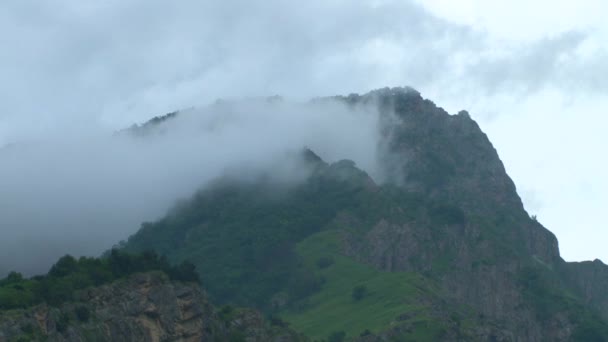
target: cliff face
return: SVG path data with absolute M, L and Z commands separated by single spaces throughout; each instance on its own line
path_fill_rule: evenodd
M 600 312 L 604 319 L 608 320 L 608 266 L 601 261 L 597 259 L 593 261 L 579 262 L 570 262 L 562 265 L 562 270 L 566 283 L 578 293 L 580 294 L 586 304 L 596 309 Z
M 383 167 L 389 183 L 394 183 L 407 190 L 420 193 L 427 198 L 454 204 L 463 210 L 468 218 L 490 218 L 498 221 L 503 220 L 508 227 L 502 230 L 509 242 L 521 244 L 527 254 L 535 255 L 545 262 L 551 263 L 559 260 L 559 251 L 556 237 L 541 225 L 530 219 L 525 211 L 521 200 L 496 151 L 487 137 L 465 110 L 455 115 L 450 115 L 431 101 L 423 98 L 417 91 L 409 88 L 386 88 L 363 95 L 344 98 L 351 104 L 372 104 L 378 107 L 383 129 L 383 139 L 379 148 Z
M 77 301 L 65 304 L 57 308 L 43 305 L 27 310 L 17 310 L 0 313 L 0 342 L 23 340 L 68 341 L 230 341 L 234 340 L 253 341 L 300 341 L 301 337 L 282 327 L 270 326 L 258 311 L 247 309 L 228 309 L 216 310 L 208 301 L 206 296 L 196 284 L 185 284 L 168 281 L 165 275 L 161 273 L 135 274 L 128 279 L 108 285 L 82 291 L 77 296 Z
M 570 303 L 547 308 L 545 301 L 568 302 L 566 292 L 571 291 L 583 297 L 586 305 L 602 311 L 606 318 L 608 279 L 608 268 L 600 263 L 565 264 L 560 257 L 557 240 L 553 234 L 527 215 L 513 183 L 488 138 L 466 112 L 451 116 L 411 89 L 382 89 L 363 96 L 342 98 L 350 103 L 375 103 L 384 122 L 383 161 L 388 180 L 409 191 L 421 194 L 423 198 L 439 202 L 436 211 L 430 210 L 427 218 L 408 221 L 384 219 L 374 224 L 362 240 L 345 231 L 344 250 L 352 257 L 390 272 L 408 271 L 422 272 L 440 280 L 446 297 L 455 302 L 471 306 L 478 312 L 481 326 L 492 327 L 483 338 L 521 341 L 568 340 L 577 334 L 578 319 L 572 317 L 572 312 L 580 312 L 579 304 Z M 438 223 L 431 218 L 448 214 L 451 219 Z M 557 270 L 566 268 L 569 286 Z

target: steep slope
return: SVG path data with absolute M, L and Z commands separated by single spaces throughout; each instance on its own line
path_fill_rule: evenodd
M 320 231 L 341 211 L 358 206 L 374 205 L 376 185 L 365 173 L 353 167 L 351 162 L 345 161 L 328 165 L 308 150 L 303 161 L 309 163 L 311 176 L 303 182 L 294 184 L 284 184 L 263 176 L 255 180 L 222 179 L 198 193 L 189 201 L 179 205 L 166 217 L 157 222 L 144 224 L 139 232 L 130 238 L 125 248 L 130 251 L 139 251 L 152 248 L 175 262 L 190 260 L 196 264 L 199 271 L 206 275 L 202 278 L 215 301 L 234 302 L 245 305 L 269 306 L 271 296 L 286 288 L 294 297 L 302 297 L 318 286 L 309 271 L 301 267 L 301 263 L 293 248 L 297 242 L 310 235 Z
M 556 237 L 526 213 L 512 181 L 487 137 L 465 111 L 451 116 L 409 87 L 377 90 L 364 95 L 319 99 L 315 101 L 341 101 L 351 106 L 369 106 L 377 109 L 383 137 L 378 146 L 385 182 L 378 184 L 348 160 L 327 165 L 308 150 L 303 159 L 311 174 L 305 181 L 290 185 L 274 182 L 270 176 L 246 182 L 227 178 L 202 191 L 157 222 L 144 224 L 139 232 L 130 238 L 124 248 L 135 251 L 153 248 L 174 262 L 191 261 L 201 270 L 203 282 L 213 298 L 221 302 L 253 305 L 282 316 L 296 328 L 318 339 L 343 332 L 367 341 L 406 338 L 420 340 L 568 341 L 607 340 L 605 281 L 606 267 L 602 264 L 567 264 L 560 258 Z
M 571 262 L 562 264 L 561 269 L 562 275 L 569 287 L 572 288 L 581 295 L 586 305 L 593 307 L 598 310 L 604 319 L 608 320 L 608 266 L 601 261 L 597 259 L 593 261 L 579 262 Z
M 447 295 L 458 301 L 472 306 L 483 316 L 504 324 L 507 331 L 516 331 L 525 340 L 538 340 L 547 335 L 540 327 L 552 325 L 551 318 L 539 320 L 533 304 L 522 294 L 521 275 L 524 270 L 548 267 L 561 262 L 555 237 L 537 222 L 529 218 L 494 148 L 473 120 L 464 111 L 452 117 L 411 89 L 383 89 L 358 98 L 350 96 L 349 101 L 377 101 L 383 116 L 395 116 L 386 127 L 386 166 L 395 183 L 426 198 L 444 202 L 448 206 L 429 216 L 438 217 L 448 212 L 454 215 L 452 222 L 404 224 L 387 220 L 377 223 L 367 234 L 361 245 L 355 244 L 349 255 L 389 271 L 433 272 L 441 281 Z M 437 263 L 437 255 L 443 259 Z

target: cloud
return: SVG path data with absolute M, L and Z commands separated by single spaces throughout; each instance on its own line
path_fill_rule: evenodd
M 0 240 L 0 270 L 16 269 L 28 273 L 44 272 L 59 256 L 69 253 L 76 255 L 97 255 L 136 231 L 141 222 L 160 218 L 177 199 L 188 197 L 207 182 L 229 171 L 241 177 L 249 177 L 263 172 L 272 174 L 277 179 L 291 183 L 299 180 L 304 174 L 290 156 L 307 145 L 329 162 L 348 158 L 372 173 L 376 172 L 376 145 L 378 141 L 377 115 L 367 108 L 349 109 L 343 104 L 328 102 L 307 105 L 257 100 L 247 100 L 184 111 L 145 137 L 79 135 L 60 139 L 55 138 L 28 144 L 18 144 L 0 151 L 0 190 L 0 224 L 2 236 Z
M 532 91 L 551 84 L 578 84 L 586 89 L 604 90 L 607 83 L 594 71 L 606 69 L 605 54 L 582 56 L 574 52 L 586 41 L 586 33 L 569 33 L 533 42 L 493 41 L 484 31 L 436 17 L 421 5 L 411 1 L 374 1 L 314 0 L 295 4 L 281 0 L 254 2 L 242 0 L 182 1 L 176 3 L 137 0 L 128 2 L 108 1 L 101 4 L 87 4 L 71 0 L 43 3 L 25 1 L 3 3 L 0 18 L 0 39 L 5 47 L 0 55 L 0 68 L 4 81 L 0 86 L 0 101 L 3 105 L 0 124 L 11 128 L 0 140 L 14 140 L 46 133 L 81 129 L 95 124 L 115 129 L 158 114 L 196 105 L 202 105 L 223 97 L 282 95 L 299 98 L 364 91 L 385 86 L 410 85 L 427 92 L 438 88 L 465 94 L 481 91 L 490 94 L 521 89 Z
M 253 2 L 240 0 L 168 3 L 160 1 L 105 2 L 99 6 L 64 0 L 50 4 L 28 1 L 5 4 L 0 29 L 6 48 L 0 58 L 0 68 L 6 80 L 1 90 L 6 115 L 19 117 L 12 120 L 16 136 L 52 129 L 76 128 L 100 122 L 115 126 L 128 124 L 156 114 L 194 105 L 205 104 L 219 97 L 234 96 L 258 96 L 276 94 L 306 98 L 313 96 L 361 91 L 387 85 L 387 77 L 394 84 L 423 82 L 446 67 L 445 50 L 472 44 L 466 39 L 467 29 L 435 18 L 419 6 L 409 2 L 381 1 L 355 2 L 317 0 L 299 3 L 296 10 L 290 2 L 280 0 Z
M 551 86 L 568 92 L 605 92 L 608 88 L 608 80 L 600 76 L 603 70 L 608 71 L 608 65 L 605 51 L 597 47 L 589 46 L 593 44 L 587 41 L 590 37 L 583 32 L 569 31 L 553 37 L 548 37 L 531 43 L 511 44 L 497 51 L 490 51 L 488 56 L 483 56 L 469 65 L 466 72 L 474 75 L 474 79 L 488 96 L 497 93 L 517 93 L 521 95 L 530 95 Z

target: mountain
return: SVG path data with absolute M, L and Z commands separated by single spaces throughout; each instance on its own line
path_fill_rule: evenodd
M 327 164 L 308 149 L 302 157 L 312 171 L 305 181 L 287 188 L 268 179 L 247 183 L 223 179 L 203 190 L 159 221 L 145 224 L 124 246 L 125 250 L 136 251 L 152 248 L 175 262 L 192 261 L 201 272 L 201 279 L 214 299 L 220 302 L 250 305 L 281 316 L 294 327 L 314 338 L 325 338 L 333 332 L 344 331 L 349 338 L 368 330 L 367 340 L 395 337 L 426 339 L 519 341 L 566 340 L 600 340 L 608 338 L 606 284 L 607 267 L 600 262 L 589 264 L 566 263 L 561 259 L 555 236 L 527 214 L 512 182 L 490 141 L 466 111 L 451 116 L 411 88 L 385 88 L 365 94 L 316 99 L 316 102 L 337 101 L 350 106 L 371 106 L 377 109 L 381 124 L 382 138 L 378 146 L 385 181 L 376 182 L 350 160 Z M 352 297 L 358 289 L 364 294 L 360 300 Z
M 608 341 L 608 267 L 599 261 L 568 264 L 560 256 L 556 237 L 527 212 L 492 143 L 465 110 L 452 116 L 411 88 L 385 88 L 362 95 L 337 96 L 315 99 L 312 103 L 336 102 L 351 108 L 371 108 L 378 117 L 380 138 L 376 145 L 379 167 L 372 177 L 350 160 L 327 162 L 307 147 L 284 161 L 304 176 L 290 181 L 274 176 L 272 170 L 243 177 L 237 172 L 229 173 L 196 192 L 192 198 L 181 201 L 159 221 L 143 223 L 139 231 L 118 247 L 132 254 L 153 250 L 173 264 L 188 262 L 194 264 L 212 303 L 254 308 L 313 340 L 347 341 Z M 181 116 L 180 111 L 127 131 L 141 137 Z M 119 318 L 128 313 L 116 312 Z

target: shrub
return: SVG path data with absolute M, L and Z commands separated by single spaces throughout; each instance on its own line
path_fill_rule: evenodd
M 462 225 L 466 223 L 466 216 L 464 212 L 460 207 L 453 205 L 445 203 L 436 203 L 431 205 L 429 212 L 433 221 L 439 224 L 456 225 Z
M 34 328 L 32 324 L 28 324 L 26 325 L 21 327 L 22 332 L 23 332 L 30 335 L 34 333 Z
M 356 301 L 358 301 L 362 299 L 368 295 L 368 291 L 366 287 L 362 285 L 359 285 L 354 288 L 352 292 L 352 298 Z
M 84 306 L 78 306 L 75 310 L 76 318 L 77 316 L 78 320 L 84 323 L 88 322 L 90 317 L 90 312 L 88 308 Z
M 360 337 L 363 337 L 368 336 L 372 334 L 370 330 L 369 329 L 365 329 L 360 335 Z
M 63 333 L 67 331 L 70 321 L 69 317 L 66 313 L 62 314 L 58 321 L 56 323 L 56 329 L 59 333 Z
M 234 317 L 235 313 L 235 309 L 230 305 L 225 305 L 220 308 L 218 314 L 220 318 L 220 319 L 226 323 L 230 322 Z
M 343 331 L 338 331 L 336 332 L 332 332 L 334 333 L 330 334 L 327 341 L 330 342 L 341 342 L 345 341 L 346 335 L 347 334 Z
M 271 326 L 276 326 L 286 328 L 289 326 L 289 323 L 282 320 L 279 316 L 273 315 L 272 314 L 269 318 L 269 319 Z
M 316 263 L 318 267 L 318 268 L 323 269 L 327 268 L 333 264 L 334 262 L 333 258 L 331 257 L 322 257 L 318 259 Z

